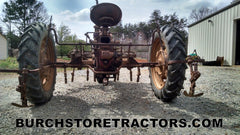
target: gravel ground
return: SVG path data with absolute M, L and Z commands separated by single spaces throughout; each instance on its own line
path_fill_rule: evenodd
M 147 68 L 142 69 L 142 75 L 139 83 L 129 82 L 129 71 L 122 68 L 119 82 L 112 82 L 107 86 L 103 86 L 93 81 L 93 75 L 90 73 L 90 81 L 86 82 L 86 71 L 76 71 L 75 82 L 66 84 L 64 82 L 63 73 L 59 72 L 57 78 L 56 88 L 53 99 L 46 104 L 41 106 L 26 108 L 19 108 L 11 105 L 12 102 L 19 102 L 19 93 L 14 90 L 18 84 L 17 75 L 7 74 L 0 74 L 0 134 L 49 134 L 240 134 L 240 67 L 198 67 L 202 75 L 197 82 L 196 92 L 204 92 L 203 96 L 195 98 L 187 98 L 183 94 L 171 103 L 163 103 L 154 96 L 149 83 L 149 77 Z M 156 119 L 185 119 L 189 122 L 196 118 L 200 120 L 209 119 L 223 119 L 223 127 L 219 128 L 211 126 L 207 128 L 203 127 L 196 128 L 187 126 L 186 128 L 174 127 L 154 127 L 150 126 L 146 128 L 142 127 L 136 127 L 130 128 L 126 127 L 96 128 L 77 127 L 75 122 L 72 128 L 63 127 L 63 128 L 56 127 L 46 128 L 38 127 L 34 126 L 31 128 L 26 127 L 16 128 L 16 119 L 104 119 L 104 118 L 115 119 L 123 119 L 127 118 L 131 120 L 135 118 L 139 120 L 155 118 Z M 190 85 L 189 81 L 189 69 L 186 74 L 187 79 L 184 84 L 185 90 L 188 90 Z M 68 81 L 70 82 L 70 71 L 68 77 Z M 136 76 L 136 69 L 132 73 Z M 136 80 L 135 76 L 132 78 Z

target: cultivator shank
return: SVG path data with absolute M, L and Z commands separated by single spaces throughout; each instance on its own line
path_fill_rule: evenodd
M 195 90 L 196 84 L 197 79 L 201 76 L 201 74 L 198 70 L 198 63 L 201 62 L 201 63 L 204 62 L 204 59 L 201 59 L 197 54 L 196 50 L 194 50 L 194 52 L 186 58 L 186 60 L 190 68 L 190 72 L 191 76 L 190 80 L 191 84 L 189 93 L 188 94 L 185 90 L 184 93 L 184 95 L 190 97 L 198 97 L 203 95 L 203 93 L 195 94 Z

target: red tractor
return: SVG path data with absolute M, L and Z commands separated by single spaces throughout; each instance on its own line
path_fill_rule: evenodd
M 86 43 L 69 44 L 65 43 L 59 43 L 57 38 L 56 31 L 51 27 L 51 23 L 47 25 L 40 23 L 36 23 L 31 25 L 26 28 L 19 45 L 19 55 L 18 59 L 19 65 L 19 70 L 17 71 L 20 75 L 19 79 L 20 84 L 17 90 L 22 93 L 22 105 L 27 107 L 27 99 L 34 104 L 42 104 L 47 102 L 52 98 L 56 80 L 56 68 L 64 68 L 65 81 L 67 84 L 66 73 L 66 68 L 70 67 L 73 68 L 72 81 L 74 80 L 74 71 L 76 67 L 78 69 L 87 68 L 87 79 L 88 81 L 89 68 L 94 74 L 94 80 L 107 85 L 109 80 L 112 79 L 115 81 L 119 79 L 120 68 L 126 68 L 130 70 L 130 80 L 132 81 L 132 68 L 138 68 L 137 81 L 139 81 L 140 74 L 140 68 L 145 67 L 149 67 L 150 80 L 153 91 L 158 98 L 164 101 L 170 101 L 178 96 L 183 88 L 183 84 L 185 79 L 186 62 L 192 64 L 199 62 L 199 59 L 194 59 L 186 60 L 187 57 L 185 48 L 185 44 L 179 31 L 172 27 L 167 25 L 155 30 L 152 34 L 152 44 L 122 44 L 113 40 L 109 28 L 116 25 L 120 22 L 122 15 L 121 9 L 117 5 L 110 3 L 98 3 L 91 8 L 91 12 L 90 16 L 95 25 L 94 27 L 95 31 L 93 32 L 88 32 L 85 34 L 87 38 Z M 74 50 L 70 52 L 69 57 L 71 58 L 71 62 L 65 63 L 56 62 L 55 42 L 59 45 L 74 45 L 76 46 Z M 136 54 L 130 48 L 134 46 L 149 46 L 149 62 L 138 62 L 136 59 Z M 84 46 L 91 46 L 91 51 L 84 50 Z M 123 47 L 127 47 L 128 51 L 123 51 Z M 197 69 L 195 67 L 192 71 L 198 73 Z M 89 34 L 93 34 L 93 39 L 90 38 Z

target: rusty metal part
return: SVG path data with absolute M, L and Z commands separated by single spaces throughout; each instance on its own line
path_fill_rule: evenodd
M 65 77 L 64 81 L 65 79 L 65 84 L 67 84 L 67 74 L 66 67 L 64 67 L 64 79 Z
M 114 52 L 112 52 L 108 50 L 102 50 L 101 53 L 101 59 L 110 59 L 114 57 Z
M 66 68 L 73 67 L 72 76 L 72 83 L 74 80 L 74 76 L 75 68 L 81 69 L 83 68 L 87 68 L 87 80 L 89 80 L 89 68 L 94 74 L 94 81 L 96 81 L 96 78 L 100 76 L 104 85 L 107 85 L 110 78 L 114 78 L 114 81 L 119 80 L 120 68 L 127 68 L 130 72 L 130 81 L 132 81 L 132 69 L 137 67 L 137 82 L 139 82 L 141 73 L 140 67 L 150 67 L 152 74 L 153 82 L 158 89 L 162 89 L 164 87 L 167 77 L 168 65 L 180 63 L 188 63 L 190 67 L 191 71 L 191 83 L 190 94 L 185 93 L 185 95 L 190 96 L 197 96 L 200 94 L 194 95 L 194 89 L 196 86 L 196 81 L 201 75 L 198 71 L 197 66 L 197 62 L 201 62 L 201 59 L 192 58 L 184 61 L 168 61 L 168 56 L 166 47 L 164 43 L 161 38 L 161 35 L 159 29 L 153 33 L 160 36 L 156 38 L 152 38 L 153 41 L 152 44 L 134 44 L 130 43 L 126 44 L 122 44 L 118 41 L 113 41 L 112 33 L 110 32 L 109 27 L 117 24 L 121 20 L 122 14 L 121 9 L 116 5 L 110 3 L 106 3 L 98 4 L 98 0 L 96 0 L 96 5 L 92 7 L 90 16 L 92 21 L 96 24 L 95 28 L 95 32 L 88 32 L 85 34 L 86 38 L 86 43 L 59 43 L 56 30 L 51 27 L 51 20 L 48 26 L 48 35 L 41 43 L 41 49 L 39 60 L 39 68 L 30 70 L 25 69 L 23 70 L 0 70 L 0 72 L 11 72 L 20 74 L 19 79 L 19 86 L 17 91 L 21 92 L 22 106 L 27 106 L 26 89 L 26 79 L 28 73 L 35 72 L 39 72 L 44 91 L 50 90 L 51 83 L 54 83 L 54 76 L 56 72 L 56 68 L 64 68 L 64 80 L 67 84 L 67 73 Z M 53 52 L 55 51 L 53 47 L 47 45 L 53 44 L 49 37 L 52 31 L 55 38 L 55 42 L 59 45 L 74 45 L 75 49 L 68 54 L 71 59 L 71 63 L 60 63 L 55 61 L 55 57 Z M 148 47 L 152 46 L 151 58 L 151 62 L 138 62 L 136 59 L 136 53 L 131 50 L 132 46 L 141 46 Z M 91 46 L 91 51 L 85 51 L 84 48 L 86 46 Z M 124 46 L 128 47 L 127 52 L 123 51 Z M 89 34 L 93 34 L 93 41 L 90 37 Z
M 66 46 L 70 45 L 85 46 L 85 45 L 90 46 L 144 46 L 148 47 L 146 46 L 151 46 L 151 44 L 129 44 L 113 43 L 106 43 L 108 44 L 104 43 L 59 43 L 58 40 L 57 33 L 55 29 L 51 28 L 50 27 L 49 31 L 53 31 L 55 39 L 55 41 L 58 45 L 62 45 Z
M 116 82 L 116 77 L 117 75 L 116 74 L 112 76 L 114 76 L 114 82 Z
M 137 82 L 139 82 L 141 74 L 140 67 L 137 67 L 138 71 L 137 78 Z
M 87 81 L 89 81 L 89 68 L 87 68 Z
M 130 81 L 132 81 L 132 71 L 133 70 L 129 69 L 130 73 Z
M 119 78 L 120 70 L 117 75 L 116 73 L 117 77 L 118 82 L 119 80 Z
M 22 70 L 12 70 L 4 69 L 0 69 L 0 72 L 7 73 L 16 73 L 21 74 L 22 72 Z
M 90 19 L 91 17 L 92 22 L 98 26 L 102 26 L 105 27 L 117 25 L 120 21 L 122 16 L 122 12 L 120 8 L 116 5 L 111 3 L 101 3 L 96 5 L 91 8 Z
M 198 70 L 197 68 L 198 64 L 199 63 L 195 62 L 189 64 L 191 75 L 190 81 L 191 83 L 190 90 L 188 94 L 185 90 L 184 93 L 184 95 L 190 97 L 198 97 L 203 95 L 203 93 L 195 94 L 196 81 L 201 75 L 201 74 Z M 194 70 L 193 68 L 194 66 Z
M 71 74 L 72 76 L 71 82 L 74 82 L 74 78 L 75 68 L 73 68 L 73 70 Z
M 12 103 L 12 105 L 19 107 L 30 107 L 33 105 L 28 106 L 27 102 L 26 91 L 26 83 L 28 71 L 29 70 L 23 69 L 18 79 L 19 79 L 19 84 L 16 90 L 16 91 L 20 92 L 21 96 L 22 105 L 21 103 L 21 105 L 16 103 Z
M 201 74 L 198 70 L 198 62 L 203 62 L 205 61 L 198 56 L 197 57 L 197 53 L 195 49 L 193 54 L 194 54 L 196 55 L 192 56 L 189 55 L 186 59 L 190 68 L 190 72 L 191 76 L 190 80 L 191 84 L 190 89 L 188 94 L 187 91 L 184 91 L 184 95 L 188 97 L 198 97 L 203 95 L 203 93 L 195 94 L 195 90 L 196 84 L 197 79 L 201 76 Z
M 20 74 L 19 81 L 19 86 L 17 90 L 21 93 L 22 106 L 14 103 L 12 104 L 19 107 L 29 107 L 27 104 L 26 91 L 25 80 L 23 76 L 26 76 L 26 74 L 34 72 L 39 72 L 46 69 L 53 68 L 64 68 L 64 71 L 65 83 L 67 83 L 67 74 L 66 69 L 67 67 L 78 68 L 80 69 L 84 67 L 91 69 L 94 73 L 94 79 L 96 79 L 96 74 L 102 74 L 109 75 L 113 74 L 117 80 L 119 80 L 119 76 L 120 70 L 122 67 L 126 67 L 130 69 L 136 66 L 138 69 L 137 81 L 139 81 L 139 76 L 141 75 L 140 71 L 140 67 L 148 67 L 157 68 L 161 69 L 162 65 L 164 67 L 167 65 L 171 64 L 184 63 L 188 62 L 192 76 L 190 80 L 191 82 L 191 86 L 189 95 L 186 91 L 184 91 L 184 95 L 194 97 L 203 95 L 201 94 L 203 93 L 197 94 L 195 96 L 194 89 L 196 85 L 195 81 L 200 77 L 200 73 L 198 72 L 197 63 L 204 61 L 201 59 L 188 59 L 185 61 L 168 61 L 168 64 L 167 64 L 159 58 L 157 62 L 144 63 L 140 63 L 136 62 L 136 60 L 133 61 L 128 59 L 123 62 L 121 66 L 115 71 L 95 71 L 91 64 L 92 62 L 91 60 L 87 60 L 83 61 L 82 62 L 81 64 L 61 63 L 52 63 L 44 65 L 36 69 L 29 70 L 23 69 L 25 70 L 6 70 L 0 69 L 0 72 L 7 72 L 18 73 Z M 103 81 L 104 85 L 108 85 L 108 78 L 104 78 Z M 130 78 L 132 81 L 132 71 L 130 70 Z M 72 81 L 73 81 L 74 72 L 73 68 Z M 133 64 L 129 63 L 129 61 L 134 63 Z M 165 55 L 159 55 L 162 57 Z M 160 60 L 161 64 L 158 64 Z M 156 73 L 159 75 L 157 71 Z
M 96 73 L 94 73 L 94 82 L 96 82 Z

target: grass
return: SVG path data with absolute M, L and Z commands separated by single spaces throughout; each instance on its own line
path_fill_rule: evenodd
M 0 69 L 18 69 L 19 67 L 17 60 L 15 57 L 8 57 L 8 58 L 4 60 L 0 60 Z M 67 60 L 71 60 L 71 59 L 67 57 L 64 57 L 60 59 Z M 60 58 L 59 56 L 58 58 Z M 60 70 L 61 72 L 61 69 Z M 62 70 L 63 72 L 63 69 Z
M 18 64 L 17 59 L 13 57 L 10 57 L 4 60 L 0 60 L 0 69 L 18 69 Z
M 66 56 L 63 56 L 61 59 L 61 56 L 57 56 L 58 59 L 69 60 L 70 60 L 72 59 Z
M 18 65 L 17 59 L 13 57 L 10 57 L 4 60 L 0 60 L 0 69 L 18 69 L 19 68 Z M 59 68 L 58 67 L 57 72 L 64 72 L 64 69 L 63 68 Z M 70 58 L 64 57 L 62 58 L 65 60 L 70 60 Z M 67 68 L 67 71 L 72 71 L 72 68 Z M 77 70 L 76 68 L 75 70 Z

